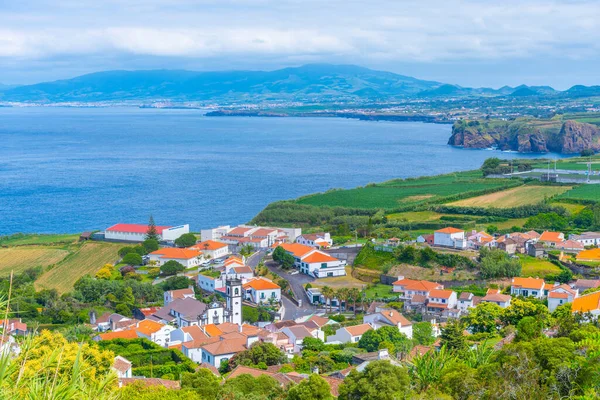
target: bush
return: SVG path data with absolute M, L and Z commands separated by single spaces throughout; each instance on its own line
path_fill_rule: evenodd
M 135 253 L 128 253 L 123 257 L 122 262 L 127 264 L 130 265 L 141 265 L 143 262 L 142 258 L 139 254 Z
M 180 236 L 180 237 L 175 240 L 175 245 L 179 247 L 188 247 L 192 246 L 197 243 L 196 242 L 197 238 L 196 237 L 193 233 L 187 233 Z
M 168 261 L 160 267 L 161 274 L 167 276 L 172 275 L 176 275 L 176 274 L 185 270 L 184 266 L 178 262 L 173 260 L 169 260 L 171 261 Z

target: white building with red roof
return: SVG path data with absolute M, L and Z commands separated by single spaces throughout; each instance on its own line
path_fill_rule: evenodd
M 399 332 L 405 334 L 410 339 L 412 339 L 413 332 L 412 323 L 399 312 L 394 309 L 384 309 L 377 312 L 364 315 L 363 320 L 364 323 L 369 324 L 375 328 L 373 329 L 378 329 L 384 326 L 394 326 L 398 328 Z
M 577 296 L 578 298 L 578 290 L 573 288 L 565 283 L 560 285 L 556 284 L 548 292 L 548 308 L 550 312 L 552 312 L 561 305 L 568 303 L 572 303 Z
M 185 248 L 165 247 L 150 253 L 148 256 L 149 261 L 156 263 L 156 265 L 161 266 L 169 261 L 175 261 L 181 264 L 186 268 L 193 268 L 198 266 L 202 263 L 204 259 L 201 251 Z
M 243 284 L 243 288 L 245 295 L 245 299 L 257 304 L 273 302 L 281 302 L 281 287 L 269 279 L 262 277 L 255 277 Z
M 451 227 L 447 227 L 442 229 L 436 230 L 434 233 L 434 245 L 439 246 L 463 249 L 467 247 L 467 241 L 465 238 L 465 233 L 463 230 Z
M 511 287 L 511 295 L 516 296 L 533 297 L 541 299 L 541 298 L 545 297 L 545 291 L 546 284 L 544 280 L 540 278 L 533 278 L 529 277 L 525 278 L 520 277 L 512 278 Z
M 297 243 L 289 244 L 285 243 L 278 245 L 295 258 L 295 266 L 303 273 L 318 278 L 342 276 L 346 275 L 345 267 L 346 262 L 338 259 L 322 251 L 315 248 Z
M 428 297 L 427 310 L 430 312 L 443 312 L 444 310 L 451 309 L 457 306 L 457 293 L 451 290 L 441 289 L 434 289 L 430 291 Z
M 399 276 L 397 281 L 393 282 L 393 292 L 398 293 L 401 299 L 412 299 L 412 297 L 416 295 L 420 295 L 424 296 L 428 298 L 430 290 L 440 290 L 445 289 L 443 285 L 438 283 L 422 280 L 416 280 L 408 279 L 403 276 Z
M 148 230 L 148 225 L 140 224 L 117 223 L 104 231 L 105 239 L 110 240 L 136 242 L 142 242 L 145 240 Z M 189 224 L 174 226 L 156 226 L 156 231 L 160 241 L 173 241 L 184 234 L 189 233 Z
M 230 254 L 229 247 L 226 243 L 219 242 L 214 240 L 206 240 L 195 244 L 187 249 L 201 251 L 205 258 L 217 259 L 226 256 Z
M 322 233 L 306 234 L 300 235 L 296 240 L 297 243 L 319 249 L 332 247 L 333 242 L 331 238 L 330 233 L 326 232 L 320 232 Z
M 373 329 L 373 327 L 367 323 L 363 323 L 363 324 L 351 326 L 343 327 L 338 329 L 335 334 L 327 337 L 327 343 L 357 343 L 365 332 Z
M 503 308 L 509 307 L 511 302 L 512 297 L 509 295 L 501 294 L 498 289 L 488 289 L 485 296 L 481 299 L 481 302 L 487 302 L 494 303 Z

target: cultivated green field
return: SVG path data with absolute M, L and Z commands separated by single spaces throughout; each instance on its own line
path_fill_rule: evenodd
M 574 188 L 564 193 L 557 198 L 561 199 L 587 200 L 600 202 L 600 184 L 585 184 Z
M 498 189 L 519 184 L 514 181 L 499 179 L 483 179 L 479 171 L 469 171 L 460 173 L 431 177 L 402 180 L 394 180 L 378 184 L 373 184 L 360 188 L 345 190 L 336 190 L 303 197 L 297 200 L 296 203 L 317 206 L 335 206 L 368 209 L 393 209 L 401 206 L 416 205 L 443 199 L 449 196 L 474 192 L 474 195 L 483 190 Z
M 79 234 L 14 234 L 7 236 L 0 236 L 0 245 L 5 246 L 34 245 L 63 244 L 75 242 L 79 238 Z
M 118 258 L 117 252 L 124 244 L 97 242 L 87 242 L 77 248 L 62 261 L 57 264 L 50 270 L 46 272 L 34 283 L 37 290 L 44 289 L 57 289 L 60 294 L 71 290 L 75 282 L 81 277 L 87 274 L 92 275 L 107 263 L 115 263 Z
M 542 278 L 550 274 L 556 274 L 561 272 L 560 268 L 547 260 L 535 258 L 530 256 L 520 255 L 522 263 L 522 270 L 521 277 L 538 277 Z
M 527 185 L 479 196 L 461 200 L 449 204 L 449 205 L 467 207 L 481 207 L 510 208 L 540 203 L 547 198 L 551 198 L 565 192 L 572 188 L 565 186 L 529 186 Z

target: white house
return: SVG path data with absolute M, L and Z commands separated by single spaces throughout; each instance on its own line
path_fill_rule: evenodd
M 357 343 L 365 332 L 373 329 L 373 327 L 367 323 L 363 323 L 363 324 L 345 327 L 339 328 L 334 335 L 327 337 L 327 343 Z
M 197 286 L 201 289 L 208 292 L 214 292 L 219 289 L 225 287 L 225 280 L 220 277 L 214 277 L 200 273 L 196 277 Z
M 548 291 L 548 308 L 550 312 L 552 312 L 561 305 L 568 303 L 572 303 L 575 298 L 577 297 L 578 293 L 577 289 L 573 289 L 571 286 L 564 284 L 560 285 L 556 285 Z
M 154 262 L 158 265 L 161 266 L 169 261 L 175 261 L 181 264 L 186 268 L 192 268 L 197 267 L 203 262 L 202 253 L 200 251 L 182 248 L 173 248 L 169 247 L 167 248 L 162 248 L 153 252 L 148 255 L 150 261 Z
M 512 297 L 508 295 L 501 294 L 498 289 L 488 289 L 486 295 L 481 300 L 481 302 L 489 302 L 494 303 L 498 305 L 502 308 L 506 308 L 510 306 L 510 304 Z
M 149 319 L 144 320 L 140 321 L 135 329 L 139 337 L 145 338 L 161 346 L 166 347 L 169 345 L 170 337 L 171 332 L 176 329 L 173 326 L 165 324 L 160 323 Z
M 572 310 L 575 314 L 575 312 L 585 314 L 589 313 L 596 318 L 600 317 L 600 291 L 598 292 L 593 292 L 586 295 L 581 296 L 574 299 L 572 305 Z
M 412 297 L 416 295 L 420 295 L 428 297 L 431 290 L 440 290 L 444 289 L 444 286 L 438 283 L 422 280 L 416 280 L 408 279 L 403 276 L 398 276 L 398 280 L 393 283 L 393 292 L 398 293 L 401 299 L 412 299 Z
M 192 287 L 182 289 L 165 291 L 163 294 L 163 305 L 166 306 L 173 301 L 177 299 L 191 298 L 195 298 L 195 293 Z
M 467 247 L 467 242 L 465 239 L 465 233 L 463 230 L 451 227 L 447 227 L 434 232 L 434 245 L 455 248 L 459 248 L 463 249 Z
M 574 240 L 586 246 L 600 246 L 600 232 L 585 232 L 579 235 L 573 234 L 569 235 L 569 240 Z
M 116 373 L 118 378 L 132 378 L 132 363 L 124 357 L 117 355 L 114 360 L 112 368 Z
M 318 278 L 338 276 L 342 276 L 346 275 L 345 267 L 346 263 L 326 253 L 308 246 L 296 243 L 288 244 L 283 243 L 279 246 L 294 257 L 295 261 L 295 266 L 302 272 L 308 275 Z
M 243 288 L 245 295 L 245 299 L 257 304 L 265 303 L 269 303 L 270 301 L 279 302 L 281 301 L 281 287 L 269 279 L 262 277 L 257 277 L 249 280 L 243 284 Z
M 206 258 L 215 259 L 223 257 L 230 254 L 229 247 L 227 244 L 219 242 L 212 240 L 206 240 L 195 244 L 187 249 L 201 251 L 205 259 Z
M 511 289 L 511 295 L 516 296 L 533 297 L 541 299 L 545 297 L 544 291 L 546 286 L 544 280 L 539 278 L 532 278 L 530 277 L 526 278 L 516 277 L 512 278 Z
M 428 298 L 427 309 L 432 312 L 437 312 L 453 308 L 457 305 L 457 295 L 455 291 L 447 290 L 434 289 L 429 292 Z
M 320 232 L 322 233 L 308 234 L 304 234 L 297 237 L 296 243 L 308 246 L 319 249 L 322 248 L 327 248 L 332 246 L 333 242 L 331 238 L 330 233 L 326 232 Z
M 458 296 L 457 308 L 464 312 L 465 312 L 470 308 L 476 307 L 476 303 L 475 303 L 478 298 L 472 293 L 468 292 L 463 292 Z
M 406 335 L 410 339 L 412 339 L 413 332 L 412 323 L 399 312 L 392 309 L 386 309 L 372 314 L 368 314 L 363 317 L 363 322 L 373 326 L 376 330 L 383 326 L 396 326 L 400 332 Z
M 104 233 L 105 235 L 105 239 L 112 240 L 137 242 L 141 242 L 145 240 L 148 230 L 148 225 L 138 224 L 134 224 L 118 223 L 106 229 Z M 189 233 L 189 224 L 174 226 L 156 226 L 156 231 L 160 241 L 173 241 L 184 234 Z
M 247 349 L 247 339 L 244 335 L 238 334 L 231 334 L 222 336 L 221 340 L 202 346 L 201 350 L 202 354 L 202 361 L 218 368 L 223 360 L 228 360 L 238 353 Z M 225 336 L 232 336 L 225 338 Z

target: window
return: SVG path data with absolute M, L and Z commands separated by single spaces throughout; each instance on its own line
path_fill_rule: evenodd
M 446 303 L 446 300 L 444 299 L 442 299 L 442 303 Z
M 265 296 L 264 292 L 261 292 L 260 298 L 263 299 L 265 298 Z
M 235 293 L 233 294 L 238 295 L 239 295 L 239 288 L 235 288 Z
M 272 292 L 271 295 L 272 298 L 275 298 L 276 297 L 276 293 L 274 292 Z
M 322 263 L 321 266 L 321 268 L 327 268 L 327 263 Z
M 332 274 L 334 273 L 331 272 L 327 273 L 328 278 L 329 277 L 332 277 L 334 275 Z

